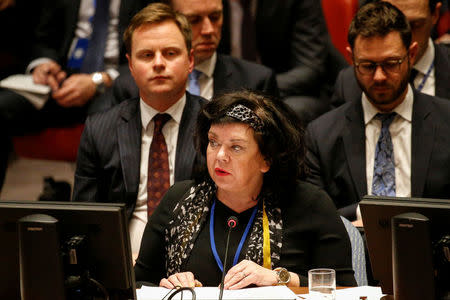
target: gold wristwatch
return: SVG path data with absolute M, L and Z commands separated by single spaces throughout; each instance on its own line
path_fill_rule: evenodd
M 280 267 L 274 269 L 274 270 L 276 273 L 278 283 L 276 284 L 281 285 L 286 285 L 290 282 L 291 278 L 289 271 L 287 269 Z

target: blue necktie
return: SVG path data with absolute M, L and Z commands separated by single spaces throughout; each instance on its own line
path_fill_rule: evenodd
M 395 171 L 394 154 L 391 136 L 389 131 L 389 127 L 397 113 L 391 113 L 389 114 L 377 114 L 376 117 L 382 121 L 381 132 L 376 146 L 374 167 L 372 189 L 372 194 L 382 196 L 396 196 Z
M 105 48 L 107 39 L 109 20 L 109 8 L 110 0 L 96 0 L 96 5 L 94 18 L 92 22 L 92 26 L 93 30 L 86 53 L 80 71 L 82 73 L 91 73 L 97 71 L 104 71 L 104 60 Z
M 200 96 L 200 86 L 198 80 L 202 72 L 195 69 L 189 74 L 189 93 L 194 94 L 192 95 Z

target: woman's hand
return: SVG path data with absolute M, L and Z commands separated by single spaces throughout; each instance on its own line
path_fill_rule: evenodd
M 179 272 L 181 273 L 176 273 L 172 275 L 167 278 L 163 278 L 160 282 L 159 286 L 171 289 L 173 289 L 177 287 L 201 287 L 202 285 L 199 281 L 195 279 L 193 273 L 191 272 Z
M 251 261 L 247 260 L 244 260 L 239 263 L 230 269 L 227 273 L 224 280 L 224 289 L 240 289 L 248 286 L 252 284 L 259 286 L 269 286 L 274 285 L 278 283 L 276 273 L 275 271 L 265 268 Z

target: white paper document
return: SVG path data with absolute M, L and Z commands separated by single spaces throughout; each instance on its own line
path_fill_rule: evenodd
M 265 287 L 249 288 L 237 290 L 224 290 L 222 299 L 231 300 L 295 300 L 299 298 L 288 288 L 284 286 L 271 286 L 269 287 Z M 138 300 L 159 300 L 168 298 L 169 289 L 158 287 L 146 287 L 144 286 L 136 291 Z M 195 289 L 196 297 L 197 300 L 217 300 L 219 295 L 219 288 L 215 287 L 200 287 Z M 189 291 L 184 291 L 182 299 L 187 300 L 193 299 Z M 172 299 L 181 300 L 181 292 Z M 167 295 L 167 298 L 163 297 Z
M 0 81 L 0 87 L 9 89 L 21 95 L 26 98 L 38 109 L 42 108 L 48 99 L 50 92 L 50 87 L 46 85 L 36 84 L 33 82 L 32 75 L 17 74 L 8 77 Z
M 361 287 L 349 288 L 336 290 L 336 300 L 359 300 L 361 296 L 365 296 L 367 300 L 379 300 L 383 295 L 380 287 L 362 286 Z M 307 294 L 298 295 L 300 299 L 313 300 L 318 298 L 313 295 Z

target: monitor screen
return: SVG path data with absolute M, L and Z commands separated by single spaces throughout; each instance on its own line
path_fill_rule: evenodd
M 450 200 L 440 199 L 411 198 L 370 196 L 365 196 L 360 203 L 360 206 L 373 274 L 374 279 L 379 280 L 384 294 L 393 294 L 392 259 L 392 245 L 391 218 L 400 214 L 407 213 L 418 213 L 427 217 L 430 221 L 431 230 L 430 231 L 431 239 L 434 244 L 445 236 L 450 234 Z M 415 243 L 420 244 L 420 240 L 415 241 Z
M 135 299 L 135 290 L 134 275 L 126 212 L 124 204 L 94 203 L 60 202 L 12 201 L 0 201 L 0 239 L 2 243 L 0 250 L 0 299 L 20 299 L 20 288 L 18 220 L 26 216 L 41 214 L 50 216 L 58 220 L 58 236 L 60 248 L 67 247 L 67 240 L 75 236 L 82 236 L 84 240 L 83 249 L 83 257 L 79 258 L 84 266 L 87 266 L 90 276 L 104 286 L 109 293 L 112 299 Z M 66 264 L 64 264 L 64 276 L 67 276 L 66 271 Z M 62 255 L 63 251 L 54 255 Z M 40 257 L 33 257 L 34 260 Z

